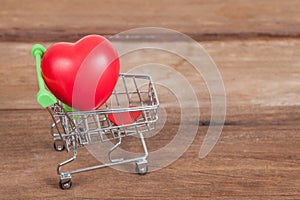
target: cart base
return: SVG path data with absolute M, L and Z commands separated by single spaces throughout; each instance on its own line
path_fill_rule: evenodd
M 109 159 L 110 161 L 109 163 L 83 168 L 78 169 L 67 172 L 61 172 L 61 168 L 65 165 L 75 160 L 77 156 L 77 151 L 75 147 L 73 150 L 73 157 L 59 164 L 57 168 L 57 171 L 60 176 L 60 180 L 59 185 L 61 189 L 70 189 L 72 185 L 72 174 L 74 174 L 89 171 L 106 167 L 109 167 L 122 164 L 128 163 L 135 162 L 136 166 L 136 173 L 140 175 L 145 175 L 148 171 L 148 161 L 147 163 L 148 152 L 146 144 L 144 137 L 142 133 L 139 133 L 140 138 L 143 148 L 144 152 L 144 156 L 130 159 L 122 159 L 124 158 L 116 159 Z M 119 147 L 122 140 L 121 138 L 118 143 L 113 147 L 109 150 L 109 155 L 118 147 Z M 56 140 L 55 142 L 60 142 Z

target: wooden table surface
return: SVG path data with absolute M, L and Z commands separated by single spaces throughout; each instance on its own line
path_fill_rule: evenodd
M 72 198 L 105 199 L 277 199 L 300 199 L 300 51 L 300 0 L 225 1 L 221 0 L 206 1 L 202 0 L 150 1 L 98 1 L 94 0 L 82 1 L 64 1 L 2 0 L 0 10 L 0 95 L 1 99 L 0 110 L 0 169 L 0 199 L 40 199 L 55 198 L 68 199 Z M 122 63 L 124 68 L 147 62 L 163 63 L 183 73 L 196 89 L 196 94 L 199 99 L 201 114 L 200 119 L 194 119 L 194 124 L 199 125 L 198 133 L 193 143 L 181 157 L 170 165 L 160 170 L 141 176 L 123 172 L 110 168 L 74 175 L 74 184 L 72 189 L 65 191 L 58 189 L 57 163 L 68 157 L 67 152 L 57 152 L 53 150 L 51 137 L 49 133 L 50 119 L 47 112 L 36 103 L 35 96 L 38 89 L 33 58 L 30 51 L 33 44 L 39 42 L 47 46 L 55 41 L 75 41 L 84 35 L 92 33 L 102 34 L 108 36 L 133 28 L 149 26 L 170 28 L 186 34 L 198 41 L 210 55 L 217 65 L 223 78 L 227 99 L 227 113 L 225 125 L 219 141 L 206 158 L 200 160 L 198 153 L 207 130 L 211 110 L 209 94 L 202 79 L 186 71 L 188 64 L 185 60 L 162 53 L 153 52 L 150 57 L 146 52 L 138 52 Z M 160 136 L 147 139 L 149 150 L 153 151 L 168 143 L 178 126 L 178 111 L 170 109 L 167 122 Z M 75 167 L 99 163 L 83 147 L 79 152 Z M 129 43 L 142 42 L 148 35 L 133 35 Z M 135 151 L 134 143 L 130 140 L 124 147 Z M 156 35 L 158 42 L 167 36 Z M 117 42 L 122 44 L 122 38 Z

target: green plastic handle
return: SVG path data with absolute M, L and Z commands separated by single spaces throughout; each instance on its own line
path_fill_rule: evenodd
M 43 55 L 46 50 L 47 49 L 43 46 L 39 44 L 35 44 L 32 48 L 32 54 L 34 58 L 35 56 L 36 62 L 36 68 L 38 83 L 39 87 L 39 91 L 36 96 L 37 100 L 37 101 L 41 106 L 45 108 L 52 105 L 56 103 L 57 101 L 56 97 L 45 88 L 45 84 L 42 76 L 41 69 L 41 60 Z

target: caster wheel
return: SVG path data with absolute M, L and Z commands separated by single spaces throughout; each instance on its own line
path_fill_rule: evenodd
M 148 166 L 139 166 L 137 163 L 136 168 L 136 172 L 140 175 L 142 176 L 147 174 L 148 170 Z
M 64 145 L 59 143 L 62 143 L 60 142 L 54 142 L 54 146 L 53 144 L 55 150 L 58 151 L 63 151 L 64 149 Z
M 60 179 L 59 186 L 60 188 L 64 190 L 69 189 L 70 189 L 72 185 L 72 181 L 71 180 L 64 182 L 63 183 Z

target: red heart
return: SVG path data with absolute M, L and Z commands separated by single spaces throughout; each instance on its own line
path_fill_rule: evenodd
M 43 56 L 41 64 L 42 74 L 45 82 L 50 91 L 62 102 L 78 110 L 89 110 L 98 109 L 110 96 L 117 82 L 120 69 L 119 59 L 116 51 L 107 39 L 98 35 L 90 35 L 81 39 L 75 43 L 70 43 L 62 42 L 53 44 L 48 48 Z
M 132 111 L 128 112 L 124 112 L 109 114 L 108 115 L 109 120 L 114 124 L 118 126 L 131 124 L 136 121 L 139 117 L 141 113 L 141 111 Z M 136 106 L 130 106 L 130 108 L 134 107 Z

